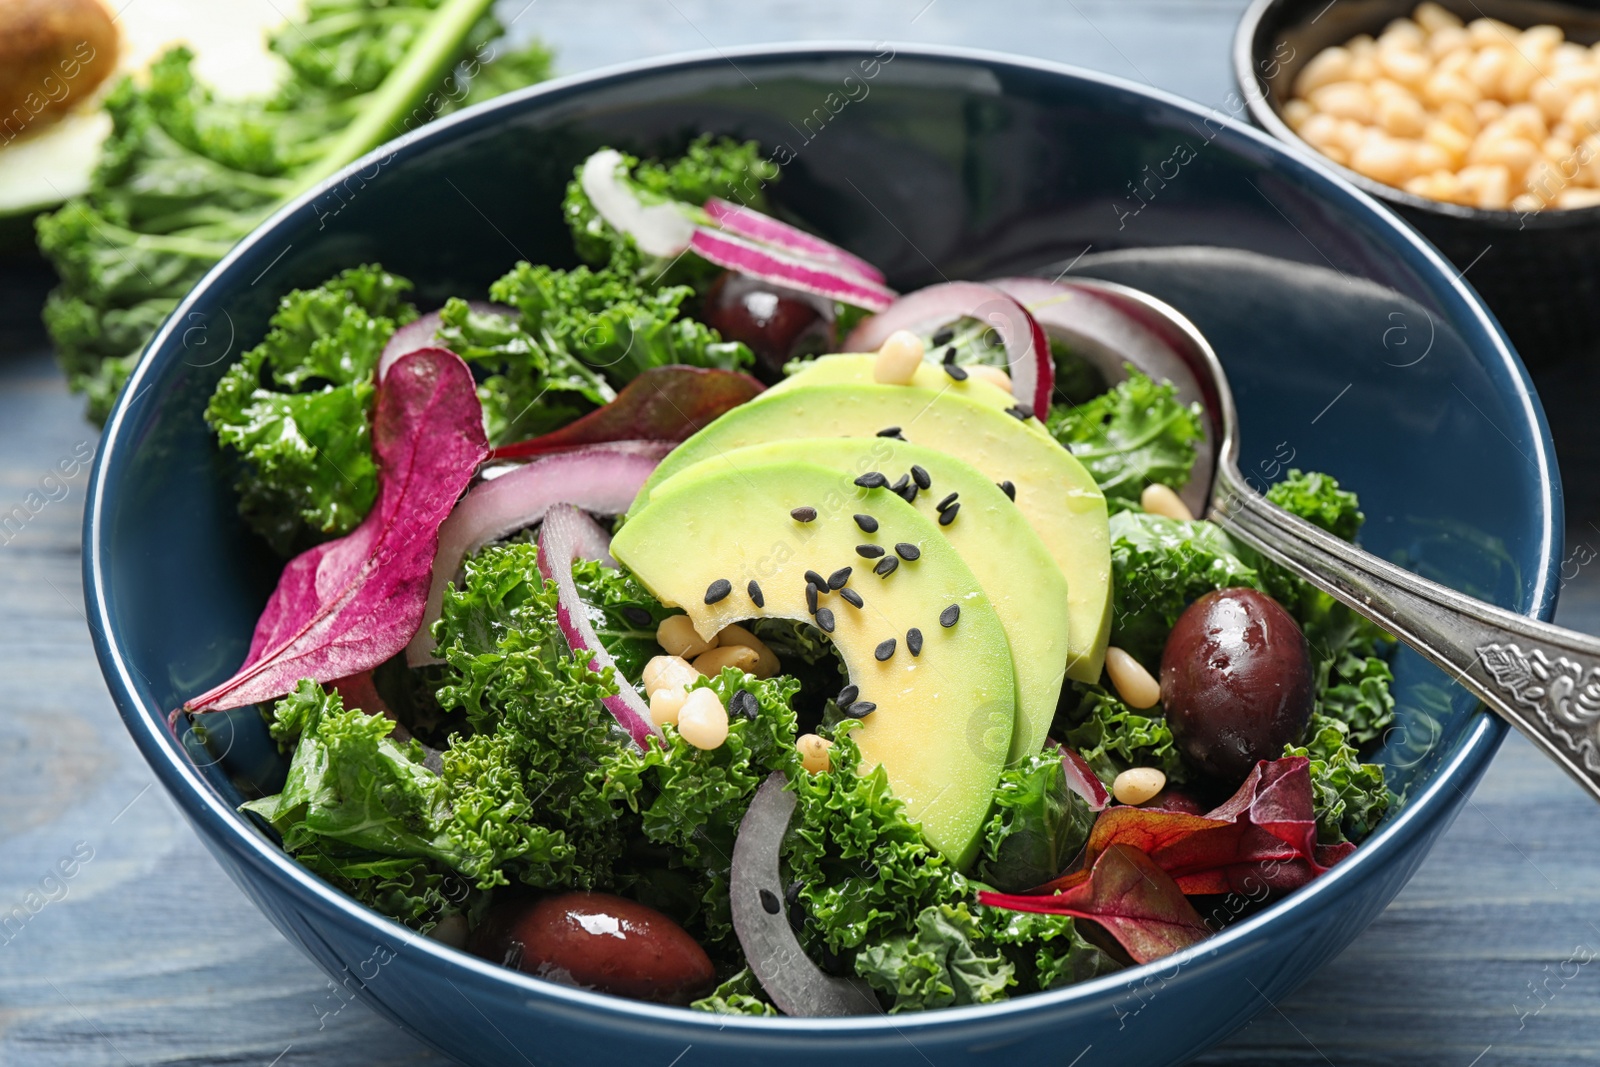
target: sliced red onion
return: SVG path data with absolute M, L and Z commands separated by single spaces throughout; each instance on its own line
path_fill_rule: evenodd
M 814 259 L 829 261 L 862 278 L 881 284 L 886 281 L 884 274 L 870 263 L 821 238 L 750 208 L 718 198 L 712 198 L 704 204 L 705 213 L 722 229 L 774 248 L 783 249 Z
M 455 578 L 465 557 L 484 545 L 541 522 L 554 504 L 571 503 L 597 514 L 620 514 L 626 511 L 647 478 L 672 446 L 669 442 L 619 441 L 547 456 L 473 486 L 441 525 L 428 597 L 421 624 L 406 649 L 407 662 L 413 667 L 437 662 L 431 626 L 439 619 L 445 587 Z
M 405 354 L 426 347 L 436 347 L 437 334 L 441 327 L 441 310 L 434 310 L 399 328 L 393 334 L 380 355 L 376 370 L 376 381 L 383 381 L 390 366 Z M 475 313 L 513 316 L 517 314 L 516 309 L 507 306 L 478 301 L 468 301 L 469 308 Z
M 801 255 L 789 250 L 765 245 L 724 230 L 700 226 L 694 232 L 688 247 L 703 258 L 726 269 L 753 276 L 772 283 L 875 311 L 881 311 L 895 302 L 896 293 L 881 283 L 862 276 L 834 262 Z
M 789 1016 L 812 1017 L 881 1014 L 882 1009 L 870 987 L 860 980 L 831 977 L 818 968 L 799 943 L 790 924 L 780 869 L 780 846 L 798 801 L 781 774 L 772 774 L 759 787 L 741 821 L 732 856 L 729 887 L 732 923 L 752 972 L 774 1004 Z
M 572 573 L 572 563 L 579 558 L 602 558 L 609 561 L 609 536 L 584 512 L 569 504 L 562 503 L 550 507 L 545 515 L 539 538 L 538 565 L 542 575 L 555 583 L 557 590 L 557 622 L 574 652 L 585 651 L 591 654 L 590 668 L 598 672 L 609 666 L 615 670 L 615 662 L 599 640 L 589 620 L 587 608 L 579 595 Z M 602 699 L 603 703 L 642 750 L 650 737 L 660 735 L 646 704 L 627 679 L 617 673 L 618 694 Z
M 1050 337 L 1067 344 L 1075 355 L 1094 366 L 1111 385 L 1126 379 L 1128 363 L 1155 380 L 1173 384 L 1182 403 L 1206 403 L 1199 381 L 1176 347 L 1180 342 L 1162 333 L 1166 324 L 1153 317 L 1146 308 L 1114 286 L 1099 282 L 1052 281 L 1031 277 L 1007 277 L 989 283 L 1021 301 Z M 1196 514 L 1203 514 L 1209 491 L 1208 478 L 1192 478 L 1179 494 Z M 1209 432 L 1196 446 L 1195 472 L 1211 470 L 1214 443 Z
M 1110 796 L 1103 784 L 1082 756 L 1074 750 L 1065 746 L 1059 747 L 1066 784 L 1089 805 L 1091 811 L 1097 812 L 1105 809 L 1110 803 Z
M 845 351 L 875 352 L 893 332 L 904 329 L 923 337 L 962 319 L 974 319 L 996 330 L 1006 351 L 1014 398 L 1042 420 L 1047 415 L 1054 387 L 1054 366 L 1047 338 L 1040 326 L 1018 300 L 990 285 L 963 280 L 930 286 L 900 298 L 892 306 L 860 323 L 844 342 Z
M 625 179 L 626 163 L 621 153 L 613 149 L 604 149 L 589 156 L 579 176 L 580 186 L 602 218 L 615 229 L 632 237 L 640 250 L 651 256 L 670 258 L 680 254 L 688 247 L 696 225 L 683 206 L 675 202 L 643 203 Z

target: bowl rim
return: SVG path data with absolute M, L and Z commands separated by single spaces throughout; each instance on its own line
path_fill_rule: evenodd
M 1455 222 L 1474 222 L 1498 229 L 1563 229 L 1600 222 L 1600 204 L 1579 208 L 1544 209 L 1526 212 L 1480 208 L 1431 199 L 1375 180 L 1326 156 L 1292 130 L 1268 101 L 1270 94 L 1258 70 L 1261 57 L 1254 44 L 1262 20 L 1289 0 L 1253 0 L 1236 26 L 1231 48 L 1231 63 L 1235 83 L 1254 122 L 1283 144 L 1308 155 L 1349 184 L 1382 201 Z
M 1298 914 L 1307 922 L 1330 907 L 1342 892 L 1382 877 L 1384 860 L 1414 839 L 1441 831 L 1455 815 L 1448 792 L 1463 794 L 1481 777 L 1509 727 L 1492 714 L 1480 714 L 1468 725 L 1458 750 L 1392 819 L 1338 866 L 1280 902 L 1177 954 L 1062 988 L 992 1003 L 897 1015 L 818 1019 L 724 1015 L 635 1001 L 547 982 L 448 947 L 368 908 L 314 875 L 249 825 L 200 775 L 167 725 L 166 711 L 143 701 L 135 671 L 113 638 L 104 519 L 116 494 L 114 470 L 137 445 L 126 428 L 145 405 L 158 354 L 169 347 L 194 304 L 225 276 L 284 254 L 268 244 L 279 227 L 329 189 L 382 159 L 401 162 L 437 142 L 472 134 L 535 101 L 557 102 L 637 79 L 751 61 L 822 61 L 872 56 L 881 42 L 822 41 L 758 44 L 646 58 L 552 79 L 436 120 L 386 143 L 283 206 L 241 241 L 190 290 L 143 352 L 107 419 L 91 474 L 83 520 L 83 578 L 85 606 L 96 654 L 119 713 L 143 756 L 205 841 L 331 924 L 360 927 L 418 952 L 445 977 L 503 985 L 529 1002 L 543 1001 L 614 1025 L 673 1027 L 711 1043 L 720 1032 L 755 1040 L 765 1035 L 948 1036 L 951 1032 L 1052 1012 L 1221 955 Z M 1469 320 L 1474 318 L 1499 357 L 1482 365 L 1503 370 L 1531 434 L 1536 478 L 1544 509 L 1526 614 L 1547 619 L 1553 612 L 1563 506 L 1550 433 L 1526 370 L 1495 319 L 1439 252 L 1358 188 L 1249 125 L 1198 103 L 1126 79 L 1056 62 L 960 46 L 896 45 L 894 53 L 958 69 L 1005 69 L 1108 88 L 1161 104 L 1185 116 L 1223 123 L 1219 135 L 1279 156 L 1286 170 L 1392 230 L 1397 252 L 1415 268 L 1436 274 Z

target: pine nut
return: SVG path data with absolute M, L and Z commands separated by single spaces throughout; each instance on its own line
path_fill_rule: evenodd
M 832 742 L 817 735 L 808 733 L 797 738 L 796 746 L 801 758 L 803 768 L 810 774 L 824 773 L 831 769 L 831 754 Z
M 709 641 L 700 636 L 687 615 L 675 615 L 665 619 L 657 626 L 656 641 L 668 654 L 690 660 L 717 646 L 719 640 L 715 636 Z
M 1141 495 L 1141 505 L 1146 512 L 1180 521 L 1194 521 L 1194 516 L 1188 507 L 1174 490 L 1162 483 L 1152 483 L 1144 488 Z
M 966 364 L 966 369 L 972 378 L 984 380 L 1010 394 L 1012 390 L 1012 381 L 1007 372 L 998 367 L 982 364 Z
M 646 693 L 652 693 L 659 689 L 685 688 L 702 677 L 696 669 L 680 657 L 663 655 L 652 658 L 642 670 L 641 677 Z
M 1124 771 L 1117 776 L 1113 783 L 1112 790 L 1113 795 L 1118 802 L 1129 805 L 1138 805 L 1146 803 L 1159 794 L 1166 784 L 1166 775 L 1158 768 L 1138 767 Z
M 725 742 L 729 731 L 729 723 L 726 710 L 714 691 L 708 688 L 701 688 L 690 692 L 679 713 L 678 722 L 678 731 L 685 741 L 697 748 L 707 750 L 718 748 Z
M 772 677 L 780 671 L 781 665 L 775 653 L 759 638 L 746 628 L 738 624 L 730 624 L 717 634 L 719 647 L 739 646 L 754 650 L 759 658 L 754 668 L 748 672 L 759 678 L 763 679 Z
M 923 343 L 916 335 L 904 330 L 898 330 L 890 334 L 878 351 L 873 368 L 874 381 L 884 384 L 909 385 L 923 361 L 925 350 Z
M 688 695 L 682 687 L 660 688 L 649 694 L 649 705 L 651 717 L 657 726 L 678 723 L 680 714 Z
M 702 654 L 693 661 L 693 669 L 708 677 L 715 677 L 726 667 L 734 667 L 746 673 L 754 674 L 760 659 L 758 652 L 752 648 L 735 645 L 712 649 Z
M 1131 654 L 1115 646 L 1110 646 L 1106 651 L 1105 666 L 1111 682 L 1119 697 L 1132 708 L 1141 710 L 1150 708 L 1158 703 L 1161 695 L 1159 683 Z

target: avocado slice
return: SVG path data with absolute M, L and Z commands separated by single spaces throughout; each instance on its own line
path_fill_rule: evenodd
M 833 384 L 769 391 L 726 413 L 671 451 L 641 489 L 629 514 L 641 508 L 658 485 L 677 472 L 719 454 L 750 445 L 795 438 L 872 437 L 885 428 L 898 427 L 908 440 L 963 460 L 994 482 L 1009 480 L 1015 486 L 1017 510 L 1043 542 L 1068 586 L 1069 651 L 1066 674 L 1071 679 L 1092 683 L 1100 679 L 1110 624 L 1110 563 L 1107 505 L 1091 475 L 1033 419 L 1025 420 L 951 392 L 896 385 Z
M 877 384 L 872 377 L 876 354 L 846 353 L 821 356 L 768 389 L 764 395 L 821 385 L 854 384 Z M 1017 402 L 1011 394 L 990 382 L 974 377 L 959 381 L 950 377 L 939 363 L 926 361 L 915 371 L 911 385 L 935 391 L 946 391 L 1001 410 L 1011 407 Z
M 932 846 L 962 867 L 972 859 L 1009 748 L 1017 698 L 1004 626 L 977 579 L 933 522 L 888 489 L 863 490 L 838 470 L 818 464 L 788 461 L 731 466 L 718 462 L 685 471 L 620 528 L 610 551 L 663 604 L 682 607 L 702 636 L 753 616 L 826 621 L 807 607 L 805 571 L 827 576 L 851 567 L 845 588 L 857 592 L 864 603 L 857 609 L 837 590 L 820 595 L 819 608 L 831 612 L 832 639 L 862 700 L 876 705 L 855 732 L 865 770 L 882 764 L 892 789 Z M 898 566 L 881 577 L 855 547 L 868 543 L 882 545 Z M 920 557 L 908 562 L 894 553 L 896 543 L 915 545 Z M 816 519 L 799 522 L 790 512 L 801 507 L 816 508 Z M 873 516 L 878 529 L 868 534 L 853 517 Z M 921 650 L 913 655 L 912 629 L 920 632 Z M 941 624 L 951 606 L 958 610 L 950 626 Z M 758 582 L 760 605 L 751 596 L 751 581 Z M 732 588 L 718 599 L 724 579 Z
M 943 452 L 886 438 L 841 438 L 776 441 L 719 454 L 662 482 L 651 499 L 672 491 L 684 478 L 715 469 L 748 475 L 749 468 L 787 462 L 816 463 L 846 474 L 849 480 L 876 469 L 893 481 L 918 466 L 931 487 L 916 494 L 914 505 L 957 552 L 973 573 L 1006 630 L 1017 691 L 1017 711 L 1007 763 L 1014 763 L 1041 750 L 1057 707 L 1069 648 L 1068 586 L 1042 542 L 1027 523 L 1019 520 L 1016 506 L 1000 488 L 973 467 Z M 951 492 L 957 492 L 962 505 L 957 521 L 940 527 L 936 504 Z M 881 538 L 862 534 L 864 542 L 881 544 Z M 944 605 L 930 603 L 926 609 L 935 615 Z

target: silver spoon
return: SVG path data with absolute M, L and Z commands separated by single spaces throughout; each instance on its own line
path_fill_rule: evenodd
M 1182 364 L 1139 369 L 1177 385 L 1181 398 L 1200 398 L 1211 418 L 1210 469 L 1202 452 L 1189 485 L 1209 487 L 1208 519 L 1224 527 L 1231 536 L 1372 620 L 1442 669 L 1530 739 L 1600 800 L 1600 639 L 1529 618 L 1467 596 L 1384 561 L 1275 506 L 1249 486 L 1238 465 L 1237 415 L 1225 373 L 1210 345 L 1190 321 L 1172 307 L 1140 291 L 1119 284 L 1074 278 L 1071 283 L 1093 291 L 1168 340 Z

